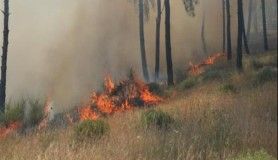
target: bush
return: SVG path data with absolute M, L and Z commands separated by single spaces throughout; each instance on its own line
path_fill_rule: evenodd
M 76 137 L 80 139 L 85 138 L 99 138 L 105 134 L 109 131 L 109 125 L 105 122 L 102 120 L 98 120 L 94 121 L 90 120 L 86 120 L 81 122 L 75 127 L 75 133 Z
M 152 83 L 148 84 L 148 85 L 150 92 L 154 93 L 158 95 L 162 95 L 163 94 L 163 90 L 159 84 L 155 83 Z
M 33 126 L 39 124 L 42 119 L 43 119 L 44 113 L 44 104 L 42 103 L 38 100 L 29 100 L 29 104 L 30 106 L 26 122 L 27 122 L 28 125 Z
M 198 79 L 195 77 L 191 77 L 189 78 L 188 78 L 183 81 L 179 84 L 179 88 L 182 89 L 188 89 L 193 87 L 198 84 Z
M 227 73 L 223 71 L 214 69 L 213 70 L 209 70 L 203 73 L 202 76 L 202 80 L 206 81 L 211 80 L 224 80 L 227 75 Z
M 254 153 L 249 153 L 251 152 L 245 153 L 240 155 L 235 158 L 231 159 L 232 160 L 275 160 L 275 158 L 267 153 L 267 152 L 263 150 L 259 150 L 261 151 L 258 151 Z
M 220 85 L 220 90 L 226 93 L 235 93 L 237 91 L 236 87 L 232 84 L 225 84 L 221 86 Z
M 148 128 L 152 126 L 161 129 L 165 129 L 171 126 L 169 125 L 174 121 L 172 117 L 167 113 L 159 110 L 159 111 L 154 110 L 150 110 L 148 111 L 143 113 L 141 119 L 144 126 Z
M 270 67 L 264 67 L 258 71 L 255 78 L 254 84 L 257 85 L 262 84 L 269 81 L 276 80 L 277 78 L 277 69 Z
M 22 121 L 24 118 L 24 112 L 26 101 L 24 100 L 20 100 L 20 101 L 12 103 L 10 101 L 6 106 L 6 110 L 4 116 L 4 120 L 3 120 L 5 124 L 7 124 L 18 121 Z

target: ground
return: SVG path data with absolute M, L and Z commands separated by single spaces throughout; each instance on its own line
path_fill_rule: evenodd
M 172 117 L 173 121 L 168 128 L 146 127 L 142 124 L 142 115 L 153 107 L 148 107 L 122 113 L 118 113 L 103 120 L 109 124 L 110 128 L 109 132 L 103 136 L 96 139 L 85 139 L 81 141 L 76 139 L 74 129 L 76 124 L 67 128 L 62 128 L 34 132 L 26 135 L 18 134 L 0 140 L 0 160 L 23 160 L 27 159 L 50 160 L 62 159 L 73 160 L 86 160 L 90 159 L 97 160 L 119 160 L 142 159 L 160 160 L 179 159 L 183 160 L 204 159 L 236 159 L 240 160 L 257 158 L 261 160 L 273 159 L 277 159 L 277 51 L 244 56 L 244 71 L 240 73 L 236 71 L 233 62 L 227 62 L 224 60 L 210 67 L 202 74 L 196 77 L 187 77 L 187 79 L 180 82 L 174 87 L 164 89 L 160 94 L 164 97 L 164 101 L 160 105 L 155 106 L 155 110 L 160 110 L 168 114 Z

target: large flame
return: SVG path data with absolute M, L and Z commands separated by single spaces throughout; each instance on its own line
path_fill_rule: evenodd
M 93 92 L 91 96 L 89 101 L 79 109 L 80 120 L 96 120 L 100 117 L 106 115 L 110 115 L 119 112 L 127 111 L 139 106 L 144 106 L 155 105 L 162 101 L 160 97 L 153 94 L 149 91 L 149 87 L 141 81 L 134 76 L 127 80 L 121 82 L 116 86 L 110 77 L 106 77 L 104 81 L 104 92 L 100 93 Z
M 17 131 L 15 130 L 18 130 L 22 125 L 22 123 L 20 122 L 14 122 L 9 124 L 5 127 L 0 128 L 0 139 L 4 138 L 13 133 Z
M 225 55 L 221 53 L 217 53 L 215 54 L 214 54 L 210 56 L 202 62 L 199 64 L 194 65 L 191 61 L 190 63 L 189 72 L 191 75 L 195 75 L 195 76 L 200 74 L 204 72 L 204 67 L 210 65 L 215 64 L 215 62 L 219 59 Z

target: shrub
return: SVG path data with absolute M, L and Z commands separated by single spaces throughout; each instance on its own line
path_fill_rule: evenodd
M 200 151 L 205 150 L 209 148 L 210 148 L 218 154 L 223 156 L 224 150 L 224 149 L 236 147 L 236 144 L 239 144 L 240 142 L 238 138 L 238 134 L 236 132 L 233 128 L 234 124 L 234 122 L 231 116 L 228 112 L 224 110 L 212 109 L 207 109 L 209 110 L 204 110 L 202 117 L 197 121 L 198 123 L 198 131 L 196 135 L 195 143 L 197 144 L 199 152 Z
M 226 93 L 235 93 L 237 91 L 236 87 L 232 84 L 225 84 L 221 86 L 220 85 L 220 90 Z
M 258 151 L 254 153 L 250 153 L 250 152 L 242 154 L 241 154 L 235 158 L 231 159 L 232 160 L 275 160 L 275 158 L 267 153 L 267 152 L 263 150 L 259 150 L 261 151 Z
M 75 133 L 76 137 L 80 139 L 85 138 L 99 138 L 105 134 L 109 131 L 109 125 L 105 122 L 102 120 L 98 120 L 94 121 L 90 120 L 86 120 L 81 122 L 75 127 Z
M 158 95 L 162 95 L 163 94 L 163 90 L 159 84 L 155 83 L 152 83 L 148 84 L 148 85 L 150 92 L 154 93 Z
M 159 111 L 154 110 L 150 110 L 148 111 L 143 113 L 141 119 L 144 126 L 148 128 L 152 126 L 161 129 L 165 129 L 171 126 L 169 125 L 174 121 L 172 117 L 167 113 L 159 110 Z
M 44 114 L 44 110 L 43 106 L 44 107 L 43 103 L 42 103 L 38 100 L 29 100 L 29 106 L 30 104 L 29 112 L 27 118 L 27 124 L 32 126 L 37 125 L 43 118 Z
M 214 69 L 213 70 L 209 70 L 203 73 L 202 76 L 202 80 L 206 81 L 211 80 L 221 80 L 225 79 L 225 78 L 227 75 L 227 73 L 223 71 Z
M 183 81 L 179 84 L 179 88 L 182 89 L 188 89 L 194 87 L 197 83 L 198 85 L 198 79 L 195 77 L 192 77 L 188 78 Z
M 276 80 L 277 78 L 277 69 L 270 67 L 264 67 L 258 71 L 256 75 L 254 83 L 255 85 L 262 84 L 269 81 Z
M 24 100 L 20 100 L 20 101 L 12 103 L 10 101 L 6 106 L 6 110 L 4 116 L 4 123 L 7 124 L 17 121 L 22 121 L 24 118 L 24 112 L 26 101 Z

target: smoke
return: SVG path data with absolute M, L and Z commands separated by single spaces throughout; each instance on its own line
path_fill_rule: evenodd
M 133 1 L 125 0 L 84 0 L 80 1 L 72 0 L 23 0 L 15 0 L 11 2 L 11 39 L 8 66 L 8 97 L 33 96 L 44 96 L 49 95 L 53 97 L 54 102 L 54 106 L 61 106 L 59 110 L 77 104 L 86 98 L 93 89 L 96 90 L 101 87 L 103 78 L 108 74 L 117 80 L 123 78 L 131 67 L 141 76 L 141 65 L 139 45 L 138 16 L 136 5 L 132 4 Z M 205 7 L 200 4 L 196 7 L 196 16 L 192 17 L 188 16 L 185 11 L 181 0 L 173 0 L 171 14 L 172 20 L 172 40 L 173 58 L 175 70 L 179 69 L 183 70 L 193 56 L 203 55 L 200 45 L 201 21 L 204 7 L 207 13 L 207 22 L 205 31 L 208 48 L 211 53 L 221 51 L 222 25 L 221 3 L 216 0 L 209 0 Z M 155 39 L 155 10 L 150 11 L 150 18 L 145 25 L 145 29 L 147 56 L 150 74 L 154 75 Z M 162 77 L 165 77 L 164 24 L 164 16 L 163 14 L 161 26 L 161 63 Z

